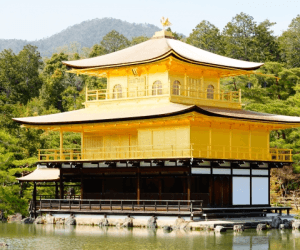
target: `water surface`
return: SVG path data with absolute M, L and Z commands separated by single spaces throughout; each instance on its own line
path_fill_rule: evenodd
M 257 232 L 253 229 L 245 231 L 241 233 L 235 233 L 231 230 L 224 233 L 217 234 L 213 232 L 199 231 L 175 231 L 167 233 L 160 229 L 156 230 L 141 229 L 137 228 L 129 229 L 118 229 L 114 227 L 103 228 L 88 226 L 39 225 L 28 225 L 13 223 L 0 223 L 0 242 L 5 242 L 9 245 L 8 249 L 36 249 L 40 250 L 47 249 L 61 249 L 65 250 L 74 249 L 151 249 L 199 249 L 246 250 L 251 249 L 255 250 L 294 249 L 300 249 L 300 231 L 284 230 L 285 231 L 275 230 Z

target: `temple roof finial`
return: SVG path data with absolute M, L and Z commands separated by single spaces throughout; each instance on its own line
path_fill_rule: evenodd
M 169 20 L 170 19 L 166 18 L 162 17 L 160 21 L 163 27 L 163 31 L 164 30 L 166 29 L 164 28 L 172 25 Z

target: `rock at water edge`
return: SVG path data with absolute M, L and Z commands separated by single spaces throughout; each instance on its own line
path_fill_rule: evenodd
M 214 230 L 216 232 L 226 232 L 227 229 L 225 227 L 221 226 L 216 226 Z
M 234 225 L 233 227 L 233 231 L 240 232 L 241 232 L 245 230 L 244 225 Z
M 157 220 L 156 222 L 157 218 L 158 217 L 153 216 L 151 217 L 150 217 L 147 223 L 147 227 L 150 228 L 157 228 Z
M 70 216 L 68 217 L 67 217 L 65 221 L 65 225 L 76 225 L 76 220 L 74 216 Z

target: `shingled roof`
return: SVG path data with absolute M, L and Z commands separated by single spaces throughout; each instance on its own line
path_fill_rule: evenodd
M 55 114 L 40 116 L 21 118 L 14 118 L 15 121 L 23 124 L 38 125 L 55 125 L 72 124 L 93 123 L 97 123 L 117 121 L 124 121 L 146 119 L 164 117 L 172 116 L 194 112 L 208 116 L 213 117 L 229 118 L 237 120 L 242 120 L 277 123 L 292 124 L 300 124 L 300 117 L 287 116 L 254 112 L 253 111 L 219 108 L 207 107 L 192 105 L 184 105 L 169 102 L 151 106 L 137 105 L 129 108 L 126 106 L 114 110 L 110 109 L 89 108 L 66 112 Z
M 263 65 L 263 63 L 258 63 L 243 61 L 222 56 L 203 50 L 178 40 L 166 37 L 157 37 L 144 42 L 119 51 L 97 57 L 72 61 L 63 61 L 64 64 L 70 67 L 78 69 L 115 67 L 119 66 L 134 65 L 156 61 L 163 59 L 171 55 L 184 61 L 200 65 L 203 65 L 220 68 L 228 68 L 246 70 L 253 70 L 257 69 Z

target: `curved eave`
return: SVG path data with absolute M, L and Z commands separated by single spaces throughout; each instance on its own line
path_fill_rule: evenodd
M 242 110 L 238 114 L 236 110 L 224 109 L 216 109 L 207 107 L 191 106 L 184 106 L 177 111 L 158 114 L 147 115 L 143 116 L 127 117 L 118 118 L 118 117 L 106 119 L 96 119 L 61 122 L 38 122 L 24 121 L 23 118 L 13 118 L 13 120 L 21 124 L 35 126 L 48 126 L 71 125 L 85 124 L 96 123 L 119 122 L 126 121 L 141 120 L 145 120 L 157 118 L 162 118 L 175 116 L 189 113 L 194 112 L 210 117 L 215 117 L 236 120 L 243 121 L 264 123 L 279 124 L 284 124 L 293 127 L 300 127 L 300 117 L 278 116 L 278 120 L 276 120 L 276 115 L 255 112 Z M 222 111 L 228 111 L 226 115 L 222 114 Z M 267 119 L 267 115 L 273 118 L 271 119 Z M 259 116 L 266 118 L 264 119 L 259 118 Z M 294 122 L 291 118 L 295 118 Z M 288 120 L 283 120 L 285 118 Z M 221 113 L 217 111 L 221 111 Z
M 184 62 L 190 63 L 194 65 L 204 66 L 209 67 L 222 69 L 233 70 L 243 70 L 247 71 L 256 70 L 260 68 L 260 67 L 264 65 L 264 63 L 262 63 L 255 67 L 245 68 L 234 67 L 221 65 L 202 62 L 190 59 L 183 56 L 179 54 L 175 51 L 174 50 L 170 50 L 169 52 L 162 55 L 158 57 L 152 58 L 151 59 L 134 62 L 117 64 L 112 64 L 100 66 L 94 66 L 80 67 L 69 64 L 68 65 L 68 61 L 62 61 L 63 64 L 74 69 L 90 70 L 103 69 L 117 68 L 121 67 L 132 66 L 142 65 L 146 64 L 153 63 L 166 59 L 170 56 L 172 56 L 177 59 Z

